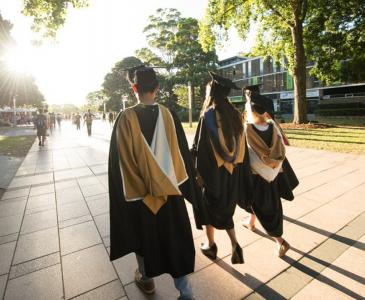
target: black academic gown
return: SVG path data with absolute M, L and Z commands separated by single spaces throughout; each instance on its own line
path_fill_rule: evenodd
M 231 175 L 224 166 L 218 167 L 212 146 L 211 140 L 212 136 L 203 116 L 199 122 L 193 145 L 193 151 L 196 157 L 196 164 L 198 172 L 202 178 L 204 183 L 203 193 L 201 205 L 198 214 L 199 223 L 205 225 L 211 225 L 218 229 L 234 229 L 233 216 L 237 205 L 245 209 L 251 206 L 252 182 L 247 145 L 245 143 L 245 154 L 243 162 L 236 165 Z
M 270 183 L 265 180 L 259 175 L 253 173 L 253 199 L 252 210 L 269 236 L 280 237 L 283 233 L 283 212 L 281 198 L 285 199 L 290 201 L 294 199 L 293 190 L 299 183 L 297 178 L 286 157 L 282 165 L 283 172 L 279 172 L 276 178 Z M 273 125 L 271 123 L 266 131 L 259 131 L 254 125 L 253 128 L 266 144 L 270 147 L 272 138 Z M 252 213 L 251 209 L 247 209 L 248 212 Z
M 192 163 L 184 131 L 178 118 L 173 114 L 179 145 L 189 179 L 179 186 L 183 196 L 169 196 L 167 203 L 162 206 L 157 215 L 153 214 L 142 201 L 127 202 L 124 197 L 121 173 L 119 167 L 119 155 L 116 138 L 116 130 L 122 113 L 120 113 L 114 125 L 111 140 L 109 158 L 109 184 L 110 206 L 110 236 L 111 242 L 110 259 L 114 260 L 133 252 L 144 257 L 145 268 L 147 277 L 154 277 L 164 273 L 168 273 L 175 278 L 194 272 L 195 251 L 190 222 L 185 203 L 184 197 L 195 206 L 195 202 L 199 195 L 200 191 L 196 184 Z M 137 114 L 142 133 L 150 145 L 159 112 L 156 106 L 138 106 L 134 108 Z

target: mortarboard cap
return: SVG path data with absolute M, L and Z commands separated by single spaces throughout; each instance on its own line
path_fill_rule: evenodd
M 257 85 L 246 86 L 242 89 L 244 90 L 248 90 L 252 92 L 260 93 L 260 87 L 263 85 L 261 84 L 255 84 Z
M 221 76 L 213 72 L 209 71 L 209 75 L 211 76 L 211 80 L 212 84 L 211 87 L 210 96 L 217 98 L 221 98 L 222 97 L 224 98 L 228 96 L 232 88 L 233 89 L 239 90 L 240 88 L 231 80 L 227 78 Z

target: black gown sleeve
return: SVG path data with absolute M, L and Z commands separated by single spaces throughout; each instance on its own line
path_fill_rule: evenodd
M 122 256 L 121 251 L 123 248 L 122 241 L 124 240 L 119 237 L 124 236 L 124 230 L 123 232 L 124 224 L 123 225 L 124 219 L 120 216 L 124 216 L 124 210 L 123 206 L 124 200 L 124 196 L 121 173 L 119 166 L 119 153 L 117 143 L 116 132 L 119 125 L 119 121 L 122 114 L 123 113 L 119 113 L 114 124 L 111 137 L 109 150 L 108 171 L 109 200 L 110 210 L 110 239 L 114 242 L 111 244 L 110 259 L 112 260 L 116 259 Z
M 197 166 L 197 170 L 203 180 L 205 188 L 209 190 L 214 197 L 219 198 L 220 192 L 220 182 L 219 169 L 218 169 L 214 153 L 205 122 L 204 118 L 201 118 L 199 124 L 199 133 L 197 130 L 196 139 L 196 148 Z
M 189 150 L 187 139 L 181 123 L 177 116 L 174 112 L 170 110 L 171 114 L 173 118 L 177 136 L 180 152 L 182 156 L 185 166 L 188 177 L 188 180 L 181 184 L 179 188 L 182 193 L 184 197 L 188 202 L 192 204 L 195 219 L 196 227 L 201 230 L 202 228 L 199 216 L 201 209 L 202 192 L 196 181 L 196 173 L 194 165 L 191 154 Z

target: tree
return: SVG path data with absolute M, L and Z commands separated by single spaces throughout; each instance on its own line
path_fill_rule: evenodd
M 278 58 L 284 54 L 288 59 L 289 63 L 289 68 L 293 75 L 294 81 L 294 123 L 301 123 L 307 122 L 306 103 L 306 59 L 304 47 L 303 32 L 303 25 L 308 9 L 308 0 L 292 0 L 287 2 L 278 0 L 245 1 L 239 0 L 210 0 L 208 6 L 206 13 L 205 18 L 201 24 L 201 33 L 200 40 L 206 50 L 211 48 L 216 41 L 217 33 L 217 25 L 227 30 L 233 25 L 236 27 L 239 34 L 242 38 L 246 38 L 250 28 L 250 24 L 254 21 L 259 22 L 258 38 L 256 44 L 256 52 L 271 56 Z
M 38 32 L 44 37 L 55 37 L 59 28 L 63 26 L 66 20 L 67 12 L 70 5 L 75 8 L 79 8 L 87 6 L 89 0 L 23 0 L 24 6 L 22 13 L 27 16 L 32 17 L 33 19 L 32 29 L 37 32 Z
M 120 61 L 116 63 L 111 72 L 106 75 L 104 79 L 102 86 L 102 93 L 107 99 L 106 106 L 107 110 L 119 111 L 122 107 L 122 100 L 125 96 L 128 100 L 127 105 L 132 105 L 137 101 L 133 93 L 129 83 L 126 78 L 126 74 L 125 69 L 140 65 L 142 64 L 142 61 L 135 57 L 131 56 L 132 57 L 127 57 Z
M 33 105 L 37 107 L 43 107 L 44 98 L 37 86 L 33 77 L 26 74 L 16 74 L 9 69 L 5 61 L 6 53 L 16 44 L 11 35 L 12 24 L 8 21 L 3 19 L 0 13 L 0 105 L 11 106 L 13 105 L 13 99 L 15 96 L 18 105 Z
M 258 22 L 257 40 L 254 49 L 255 54 L 260 55 L 271 56 L 280 61 L 284 55 L 288 60 L 288 67 L 294 78 L 294 123 L 303 123 L 307 121 L 306 104 L 306 65 L 307 59 L 315 64 L 312 73 L 324 81 L 333 81 L 340 76 L 340 61 L 351 57 L 351 53 L 356 52 L 358 56 L 363 55 L 364 43 L 364 22 L 365 2 L 361 0 L 344 1 L 340 0 L 293 0 L 289 1 L 271 0 L 210 0 L 207 8 L 206 15 L 200 26 L 200 40 L 205 50 L 209 49 L 218 42 L 223 40 L 227 35 L 223 34 L 232 26 L 236 28 L 240 36 L 245 39 L 253 22 Z
M 315 63 L 314 67 L 311 72 L 314 75 L 324 83 L 328 84 L 338 81 L 346 82 L 347 81 L 360 82 L 365 80 L 365 74 L 364 70 L 365 62 L 365 2 L 362 0 L 343 1 L 339 0 L 326 1 L 322 0 L 315 3 L 309 7 L 308 22 L 311 26 L 306 26 L 304 31 L 305 43 L 308 58 Z
M 80 108 L 77 106 L 73 104 L 61 104 L 63 105 L 56 104 L 52 104 L 51 106 L 50 104 L 49 111 L 51 112 L 58 113 L 71 114 L 76 112 L 80 112 Z
M 99 111 L 103 110 L 103 104 L 106 99 L 106 98 L 103 91 L 101 90 L 97 91 L 91 92 L 86 96 L 86 103 L 85 107 L 88 109 L 90 109 L 93 111 Z
M 149 17 L 149 23 L 144 30 L 150 48 L 144 48 L 136 52 L 137 57 L 146 63 L 165 67 L 165 70 L 160 72 L 159 78 L 161 85 L 161 102 L 172 108 L 177 104 L 177 96 L 174 91 L 175 85 L 186 85 L 190 81 L 193 86 L 197 86 L 203 90 L 199 95 L 204 95 L 205 85 L 208 80 L 208 70 L 215 70 L 218 60 L 214 50 L 205 53 L 198 41 L 199 26 L 197 20 L 192 18 L 185 18 L 181 17 L 181 13 L 175 9 L 158 9 L 155 15 Z

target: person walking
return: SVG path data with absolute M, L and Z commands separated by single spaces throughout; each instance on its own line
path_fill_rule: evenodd
M 165 273 L 170 274 L 173 278 L 175 286 L 180 293 L 179 299 L 193 299 L 193 293 L 187 275 L 194 271 L 195 253 L 191 227 L 184 198 L 188 200 L 196 208 L 196 200 L 200 198 L 186 138 L 181 124 L 176 115 L 164 106 L 156 103 L 156 97 L 159 87 L 155 71 L 149 67 L 142 66 L 128 71 L 128 78 L 138 100 L 138 104 L 118 114 L 112 133 L 109 156 L 110 231 L 111 250 L 109 259 L 114 260 L 134 252 L 137 258 L 138 268 L 135 273 L 135 283 L 145 294 L 152 294 L 156 290 L 153 278 Z
M 45 114 L 44 113 L 43 109 L 39 109 L 35 119 L 35 123 L 37 131 L 37 135 L 39 142 L 39 146 L 44 146 L 45 141 L 47 133 L 47 118 Z
M 113 112 L 109 112 L 108 116 L 108 120 L 111 128 L 113 125 L 114 120 L 114 116 Z
M 62 115 L 59 113 L 57 113 L 57 124 L 59 129 L 61 129 L 61 127 Z
M 92 127 L 93 119 L 94 116 L 91 112 L 89 108 L 88 111 L 84 116 L 84 123 L 86 123 L 88 136 L 91 136 L 92 131 Z
M 226 230 L 231 242 L 232 249 L 231 264 L 240 264 L 244 263 L 242 250 L 237 240 L 234 227 L 233 216 L 237 205 L 243 208 L 250 207 L 252 185 L 248 153 L 243 130 L 243 122 L 241 114 L 229 101 L 227 97 L 232 89 L 239 89 L 234 82 L 210 71 L 211 79 L 206 88 L 206 97 L 196 133 L 192 150 L 196 158 L 198 180 L 203 188 L 203 206 L 198 215 L 199 222 L 206 226 L 207 243 L 201 244 L 201 253 L 212 259 L 216 259 L 218 248 L 215 242 L 214 235 L 214 229 Z
M 250 163 L 253 174 L 253 202 L 251 207 L 247 210 L 250 214 L 249 220 L 243 220 L 242 225 L 252 231 L 255 231 L 255 222 L 257 218 L 267 233 L 276 241 L 277 247 L 275 252 L 278 257 L 283 257 L 290 248 L 289 244 L 283 237 L 283 210 L 281 200 L 282 198 L 290 201 L 294 199 L 293 190 L 299 183 L 299 182 L 286 157 L 285 142 L 285 138 L 279 126 L 274 120 L 273 103 L 271 99 L 259 94 L 256 86 L 244 88 L 244 95 L 246 98 L 246 117 L 245 132 L 248 145 L 250 159 Z
M 76 113 L 75 118 L 76 129 L 79 130 L 80 130 L 81 116 L 77 111 L 77 115 Z

